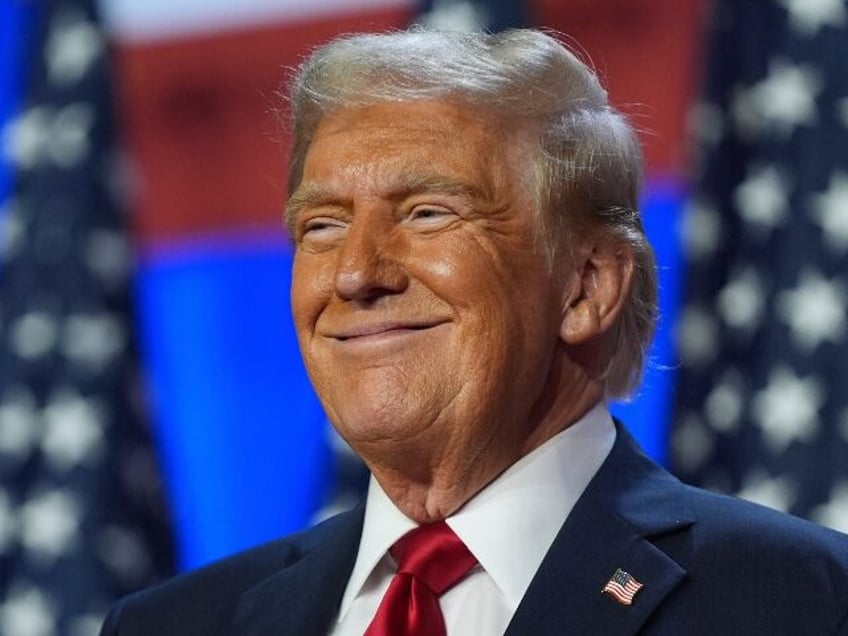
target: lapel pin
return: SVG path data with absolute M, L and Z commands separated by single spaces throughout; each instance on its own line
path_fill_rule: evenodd
M 628 606 L 632 604 L 634 597 L 642 588 L 643 584 L 636 580 L 632 575 L 618 567 L 601 591 L 601 592 L 610 596 L 619 603 L 623 605 Z

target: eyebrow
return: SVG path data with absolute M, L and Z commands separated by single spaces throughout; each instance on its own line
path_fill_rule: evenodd
M 401 174 L 387 190 L 386 197 L 397 201 L 416 194 L 435 193 L 459 197 L 470 200 L 492 201 L 493 197 L 488 189 L 459 179 L 441 175 L 410 174 Z M 299 186 L 289 198 L 285 207 L 285 222 L 290 234 L 293 235 L 294 226 L 298 215 L 305 209 L 330 205 L 344 206 L 350 201 L 318 183 L 304 183 Z
M 297 216 L 305 209 L 339 202 L 339 197 L 335 196 L 329 189 L 314 183 L 307 183 L 299 186 L 288 199 L 285 206 L 284 217 L 285 215 L 285 224 L 290 236 L 294 237 L 294 227 Z

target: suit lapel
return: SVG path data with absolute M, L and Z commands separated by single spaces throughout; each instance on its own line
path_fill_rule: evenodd
M 296 558 L 277 573 L 245 592 L 238 602 L 233 625 L 233 633 L 239 636 L 323 636 L 327 634 L 338 607 L 356 558 L 363 520 L 364 505 L 332 522 L 331 527 L 308 535 Z
M 507 631 L 507 636 L 561 634 L 564 626 L 568 626 L 569 633 L 624 636 L 635 634 L 664 599 L 684 578 L 686 571 L 650 541 L 652 537 L 673 532 L 685 532 L 694 521 L 683 506 L 681 484 L 641 454 L 628 434 L 619 426 L 617 440 L 611 453 L 578 502 L 559 533 L 523 599 Z M 643 585 L 629 607 L 600 591 L 618 568 L 625 570 Z

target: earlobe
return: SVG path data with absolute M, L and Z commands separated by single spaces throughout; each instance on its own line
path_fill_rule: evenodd
M 561 324 L 560 335 L 564 342 L 571 345 L 579 344 L 587 341 L 600 332 L 600 317 L 596 306 L 590 301 L 582 299 L 567 308 Z
M 617 244 L 605 243 L 594 246 L 586 251 L 575 269 L 569 285 L 569 292 L 564 295 L 563 314 L 560 330 L 560 336 L 565 343 L 571 345 L 579 345 L 590 341 L 607 332 L 616 324 L 629 294 L 633 270 L 633 260 L 629 251 Z

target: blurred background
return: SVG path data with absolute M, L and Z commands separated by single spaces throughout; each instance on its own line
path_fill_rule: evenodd
M 93 636 L 113 599 L 165 577 L 303 527 L 357 502 L 366 480 L 365 470 L 330 429 L 304 374 L 290 321 L 288 293 L 291 251 L 280 220 L 285 198 L 287 133 L 279 123 L 284 80 L 309 49 L 340 33 L 400 28 L 415 22 L 456 30 L 540 26 L 561 31 L 598 70 L 615 102 L 641 132 L 647 165 L 643 215 L 661 267 L 662 317 L 643 386 L 631 402 L 613 407 L 651 455 L 685 479 L 848 531 L 848 9 L 844 0 L 552 0 L 472 1 L 358 0 L 0 0 L 0 636 Z

